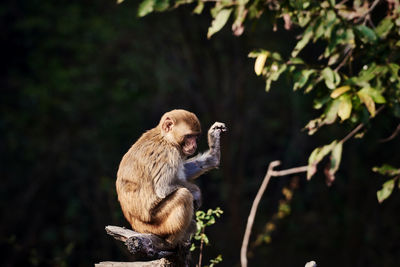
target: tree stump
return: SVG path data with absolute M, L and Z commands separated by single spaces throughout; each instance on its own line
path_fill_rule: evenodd
M 133 255 L 134 259 L 140 261 L 130 262 L 102 262 L 94 265 L 97 267 L 175 267 L 188 266 L 190 243 L 179 245 L 175 248 L 172 247 L 161 238 L 155 235 L 139 233 L 125 228 L 116 226 L 106 226 L 105 228 L 107 233 L 120 241 L 124 242 L 129 252 Z

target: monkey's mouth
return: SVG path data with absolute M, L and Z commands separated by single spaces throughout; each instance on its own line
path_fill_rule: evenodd
M 185 148 L 184 146 L 183 150 L 184 154 L 189 156 L 195 153 L 196 149 L 197 148 Z

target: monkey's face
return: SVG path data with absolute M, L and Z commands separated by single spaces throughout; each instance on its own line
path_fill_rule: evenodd
M 196 151 L 197 147 L 197 143 L 198 135 L 192 134 L 188 134 L 190 135 L 185 135 L 183 140 L 182 147 L 182 151 L 185 156 L 189 156 L 193 155 Z
M 161 130 L 163 135 L 166 140 L 179 146 L 181 151 L 183 155 L 187 157 L 192 155 L 196 152 L 197 146 L 197 139 L 201 131 L 200 122 L 194 114 L 184 110 L 174 110 L 163 115 L 161 119 L 160 124 Z

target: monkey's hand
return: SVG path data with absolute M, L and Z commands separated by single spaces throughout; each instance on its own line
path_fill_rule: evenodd
M 220 145 L 220 137 L 222 132 L 226 132 L 227 130 L 227 128 L 224 123 L 219 122 L 215 122 L 210 128 L 208 132 L 208 142 L 210 150 L 217 152 L 218 151 L 219 153 Z
M 184 168 L 185 180 L 195 179 L 204 173 L 212 169 L 219 167 L 220 161 L 220 137 L 222 132 L 226 132 L 227 128 L 224 123 L 219 122 L 215 122 L 210 128 L 208 132 L 208 138 L 209 150 L 202 154 L 200 154 L 195 157 L 191 158 L 184 163 Z
M 226 132 L 227 128 L 224 123 L 219 122 L 215 122 L 210 128 L 208 132 L 209 156 L 207 160 L 208 165 L 211 167 L 218 168 L 218 167 L 220 163 L 220 141 L 221 133 Z

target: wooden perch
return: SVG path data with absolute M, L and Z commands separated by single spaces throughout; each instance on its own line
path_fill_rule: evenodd
M 109 261 L 105 262 L 101 262 L 97 264 L 95 264 L 95 267 L 170 267 L 174 266 L 171 262 L 164 258 L 161 259 L 152 261 L 144 262 L 113 262 Z
M 97 267 L 173 267 L 188 266 L 190 244 L 183 244 L 179 245 L 175 248 L 172 247 L 161 238 L 155 235 L 139 233 L 122 227 L 114 226 L 106 226 L 105 229 L 107 233 L 116 239 L 125 243 L 129 251 L 133 256 L 135 260 L 149 260 L 151 261 L 129 262 L 102 262 L 95 265 Z
M 171 246 L 158 236 L 151 234 L 144 234 L 140 233 L 124 228 L 116 226 L 106 226 L 105 228 L 107 233 L 112 236 L 116 239 L 124 242 L 127 247 L 129 251 L 135 258 L 140 259 L 158 259 L 173 255 L 174 254 L 173 249 Z

